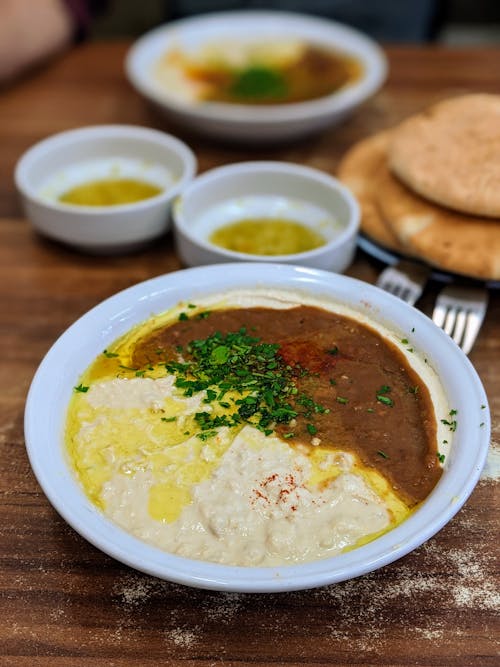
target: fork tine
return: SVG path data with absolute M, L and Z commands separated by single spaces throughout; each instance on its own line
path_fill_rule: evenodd
M 432 318 L 435 323 L 438 327 L 443 328 L 445 320 L 446 314 L 446 309 L 440 304 L 439 297 L 437 301 L 433 311 Z
M 452 336 L 454 329 L 457 316 L 457 307 L 448 307 L 443 327 L 444 331 L 449 335 Z
M 410 261 L 402 260 L 393 266 L 389 266 L 384 269 L 377 280 L 377 286 L 412 305 L 419 299 L 422 293 L 429 274 L 429 270 L 426 266 Z
M 462 345 L 467 324 L 470 330 L 470 317 L 468 321 L 466 312 L 463 310 L 459 310 L 457 313 L 454 330 L 453 329 L 452 336 L 453 340 L 460 346 Z
M 444 288 L 438 296 L 435 305 L 432 316 L 433 321 L 445 331 L 461 348 L 468 355 L 474 344 L 486 313 L 488 298 L 488 292 L 484 289 L 455 286 L 451 285 Z
M 400 297 L 401 291 L 401 285 L 400 285 L 396 283 L 389 283 L 388 287 L 389 287 L 388 291 L 389 291 L 394 295 Z
M 468 355 L 472 348 L 474 344 L 478 334 L 481 327 L 482 322 L 484 318 L 484 315 L 480 316 L 474 313 L 470 313 L 467 322 L 467 326 L 464 334 L 464 338 L 462 344 L 462 348 L 464 352 Z

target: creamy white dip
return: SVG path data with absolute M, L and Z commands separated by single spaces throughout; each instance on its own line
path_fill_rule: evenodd
M 178 520 L 172 523 L 154 521 L 148 511 L 149 491 L 154 481 L 150 471 L 137 472 L 134 476 L 115 475 L 105 486 L 103 495 L 106 505 L 106 512 L 113 520 L 135 536 L 170 552 L 189 557 L 227 564 L 249 566 L 271 566 L 315 560 L 336 554 L 369 534 L 389 527 L 389 514 L 383 503 L 360 477 L 350 472 L 350 457 L 344 457 L 343 470 L 339 476 L 321 490 L 309 486 L 307 481 L 311 473 L 311 463 L 306 456 L 295 453 L 286 443 L 275 437 L 265 437 L 257 430 L 247 426 L 237 436 L 210 478 L 193 487 L 192 503 L 185 507 Z

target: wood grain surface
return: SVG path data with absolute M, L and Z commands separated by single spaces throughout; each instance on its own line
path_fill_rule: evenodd
M 499 664 L 498 518 L 500 507 L 498 477 L 499 445 L 493 442 L 489 465 L 467 504 L 443 530 L 410 555 L 371 574 L 340 584 L 304 592 L 269 595 L 215 593 L 186 588 L 135 572 L 98 551 L 72 530 L 50 506 L 31 472 L 23 440 L 23 413 L 26 394 L 37 366 L 53 342 L 75 319 L 104 298 L 139 281 L 181 268 L 169 236 L 142 252 L 123 257 L 89 257 L 37 236 L 22 215 L 13 182 L 13 168 L 21 153 L 40 138 L 65 129 L 96 123 L 128 123 L 149 125 L 173 131 L 190 143 L 199 158 L 200 170 L 244 159 L 279 159 L 310 165 L 333 173 L 344 150 L 359 138 L 392 124 L 435 101 L 460 92 L 500 90 L 499 50 L 448 51 L 429 48 L 390 48 L 390 78 L 384 89 L 341 126 L 297 144 L 260 151 L 223 146 L 189 135 L 164 124 L 131 89 L 122 73 L 126 42 L 83 45 L 52 64 L 0 93 L 0 343 L 3 355 L 0 367 L 0 591 L 0 665 L 7 667 L 65 667 L 183 665 L 187 667 L 289 665 L 397 665 L 485 667 Z M 492 292 L 488 315 L 478 343 L 470 357 L 486 387 L 493 416 L 493 440 L 498 442 L 500 426 L 500 298 Z M 348 273 L 373 283 L 381 265 L 360 252 Z M 437 290 L 432 285 L 421 308 L 430 311 Z

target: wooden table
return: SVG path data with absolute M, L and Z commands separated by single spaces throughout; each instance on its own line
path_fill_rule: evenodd
M 498 448 L 493 450 L 497 467 L 490 466 L 465 507 L 440 533 L 410 555 L 374 573 L 344 583 L 310 591 L 271 595 L 225 594 L 189 589 L 137 573 L 90 546 L 57 515 L 42 493 L 30 469 L 23 441 L 23 412 L 26 393 L 36 367 L 57 336 L 80 315 L 106 297 L 139 281 L 181 268 L 168 237 L 142 253 L 125 257 L 92 258 L 37 237 L 21 213 L 11 176 L 16 159 L 35 141 L 61 130 L 94 123 L 162 125 L 130 87 L 122 74 L 126 43 L 84 45 L 40 72 L 3 91 L 0 101 L 0 343 L 2 351 L 0 409 L 1 583 L 0 664 L 7 666 L 51 666 L 242 665 L 453 665 L 458 667 L 498 665 L 498 535 Z M 391 72 L 388 84 L 347 123 L 317 137 L 285 148 L 254 152 L 219 145 L 184 135 L 198 155 L 201 169 L 249 158 L 281 159 L 313 166 L 333 173 L 340 156 L 352 142 L 380 128 L 387 127 L 437 99 L 464 91 L 498 92 L 500 83 L 499 51 L 489 50 L 451 51 L 394 47 L 389 52 Z M 492 293 L 488 316 L 478 343 L 471 356 L 489 394 L 497 439 L 500 427 L 500 298 Z M 373 283 L 381 266 L 360 253 L 348 273 Z M 422 307 L 428 311 L 432 302 L 432 291 Z

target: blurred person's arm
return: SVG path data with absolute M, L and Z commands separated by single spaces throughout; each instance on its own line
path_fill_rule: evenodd
M 75 28 L 72 14 L 63 0 L 0 0 L 0 82 L 4 82 L 21 74 L 29 68 L 67 48 L 73 41 Z

